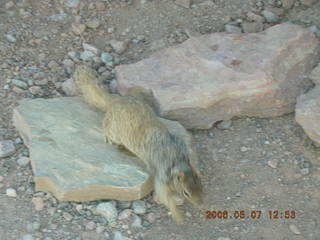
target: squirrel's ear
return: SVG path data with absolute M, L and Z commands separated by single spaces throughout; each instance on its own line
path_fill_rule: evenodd
M 180 171 L 178 175 L 178 180 L 182 181 L 184 179 L 185 175 L 186 174 L 182 171 Z

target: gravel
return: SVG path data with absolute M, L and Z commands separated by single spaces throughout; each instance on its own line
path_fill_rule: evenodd
M 8 156 L 12 155 L 15 151 L 16 150 L 14 144 L 11 140 L 4 140 L 0 141 L 0 158 L 8 157 Z
M 118 213 L 116 208 L 112 202 L 103 202 L 105 203 L 100 203 L 96 208 L 96 213 L 106 218 L 108 222 L 112 222 L 116 221 L 117 217 L 118 217 Z

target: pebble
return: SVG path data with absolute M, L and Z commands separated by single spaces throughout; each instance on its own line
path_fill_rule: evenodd
M 133 201 L 132 207 L 134 212 L 134 213 L 139 214 L 145 214 L 146 212 L 146 207 L 145 202 L 141 200 L 136 200 L 138 201 Z
M 73 217 L 70 213 L 66 212 L 62 212 L 64 213 L 62 214 L 64 218 L 68 221 L 70 221 L 74 218 Z
M 10 9 L 11 8 L 15 5 L 14 2 L 10 1 L 6 3 L 5 6 L 6 9 Z
M 14 43 L 18 40 L 11 34 L 6 34 L 5 36 L 8 42 L 9 41 L 10 43 Z
M 113 57 L 110 53 L 104 52 L 101 54 L 101 61 L 104 63 L 108 63 L 113 61 Z
M 226 24 L 225 27 L 225 31 L 231 33 L 241 33 L 242 31 L 242 29 L 241 28 L 230 24 Z
M 317 2 L 317 0 L 300 0 L 301 4 L 309 7 L 313 5 L 313 4 Z
M 23 236 L 22 239 L 23 240 L 33 240 L 34 239 L 32 235 L 31 234 L 27 234 Z
M 125 240 L 125 238 L 122 234 L 121 232 L 117 231 L 113 233 L 114 237 L 113 235 L 113 240 Z
M 104 11 L 106 8 L 105 3 L 101 1 L 97 1 L 96 4 L 96 9 L 99 11 Z
M 185 8 L 190 8 L 191 2 L 191 0 L 175 0 L 175 4 L 176 4 Z
M 95 56 L 96 56 L 93 52 L 89 51 L 85 50 L 87 51 L 83 51 L 80 55 L 80 60 L 81 58 L 84 62 L 85 61 L 89 59 L 94 57 Z
M 273 159 L 271 160 L 270 160 L 267 162 L 268 166 L 274 169 L 276 169 L 278 165 L 278 160 L 277 159 Z
M 108 222 L 112 222 L 116 221 L 118 215 L 117 210 L 114 204 L 111 203 L 113 202 L 103 202 L 105 203 L 100 203 L 96 208 L 96 213 L 106 218 Z
M 29 164 L 30 160 L 28 157 L 23 157 L 25 156 L 21 157 L 17 160 L 18 165 L 22 167 L 25 167 Z
M 19 87 L 23 89 L 27 89 L 28 87 L 27 83 L 26 83 L 23 81 L 15 79 L 12 79 L 11 82 L 13 85 Z
M 3 182 L 4 178 L 3 176 L 0 176 L 0 182 Z
M 142 228 L 142 220 L 139 216 L 135 215 L 133 217 L 133 221 L 131 225 L 133 228 Z
M 95 229 L 96 227 L 96 226 L 95 222 L 91 221 L 90 221 L 86 224 L 85 229 L 91 231 Z
M 243 145 L 240 149 L 241 152 L 247 152 L 248 148 L 244 146 Z
M 74 96 L 78 95 L 78 92 L 76 84 L 75 84 L 73 79 L 71 78 L 63 82 L 61 86 L 63 91 L 69 96 Z
M 262 22 L 243 22 L 241 25 L 244 32 L 245 33 L 254 33 L 263 31 L 263 29 L 264 27 Z
M 95 47 L 94 46 L 87 43 L 83 43 L 82 45 L 84 50 L 87 51 L 89 51 L 95 54 L 95 55 L 99 55 L 99 49 Z
M 156 219 L 156 217 L 155 213 L 151 212 L 146 216 L 147 221 L 151 223 L 154 223 Z
M 44 202 L 42 198 L 40 197 L 33 197 L 32 200 L 31 200 L 35 207 L 36 212 L 37 211 L 40 211 L 44 209 Z
M 264 22 L 264 17 L 261 16 L 250 11 L 250 12 L 247 13 L 247 17 L 251 20 L 257 22 Z
M 126 52 L 126 50 L 128 46 L 128 42 L 124 41 L 111 40 L 110 42 L 109 40 L 109 43 L 115 51 L 117 53 L 121 55 L 125 50 Z
M 123 209 L 130 208 L 131 204 L 131 202 L 129 201 L 119 201 L 117 206 L 121 209 Z
M 121 212 L 120 213 L 118 217 L 119 221 L 120 220 L 128 219 L 131 215 L 133 211 L 132 209 L 126 209 Z
M 0 183 L 0 188 L 1 190 L 4 186 L 4 184 L 2 183 Z
M 309 168 L 304 168 L 300 169 L 300 171 L 301 175 L 308 175 L 310 172 Z
M 11 155 L 15 152 L 15 148 L 14 143 L 10 140 L 3 140 L 1 141 L 0 142 L 0 158 L 7 157 Z
M 43 91 L 41 87 L 37 86 L 33 86 L 29 88 L 30 93 L 34 95 L 43 95 L 44 92 Z
M 86 26 L 89 28 L 94 29 L 98 28 L 100 25 L 100 21 L 96 18 L 89 20 L 86 22 Z
M 66 7 L 73 8 L 78 8 L 80 3 L 80 0 L 66 0 L 65 2 L 64 0 L 64 4 Z
M 86 25 L 79 23 L 72 23 L 71 27 L 71 31 L 75 34 L 77 35 L 81 35 L 86 29 Z
M 216 240 L 232 240 L 228 237 L 218 237 L 218 239 Z
M 217 124 L 218 129 L 224 130 L 229 129 L 232 125 L 232 121 L 230 120 L 224 120 Z
M 6 189 L 6 195 L 9 197 L 15 197 L 13 198 L 17 197 L 17 193 L 15 189 L 11 188 L 7 188 L 9 189 Z
M 318 30 L 318 29 L 316 25 L 314 25 L 307 28 L 310 32 L 316 33 Z
M 266 21 L 270 23 L 275 22 L 278 20 L 278 16 L 274 13 L 268 10 L 264 10 L 261 12 L 264 17 L 266 20 Z
M 282 0 L 282 7 L 286 9 L 290 9 L 294 4 L 294 2 L 297 0 Z
M 62 21 L 62 20 L 66 19 L 67 15 L 68 14 L 62 13 L 61 14 L 57 14 L 53 15 L 47 17 L 48 20 L 58 21 Z
M 104 232 L 105 231 L 105 227 L 103 226 L 98 226 L 96 229 L 96 233 L 100 234 Z
M 289 227 L 290 231 L 297 235 L 300 235 L 301 233 L 297 226 L 293 224 L 290 224 Z

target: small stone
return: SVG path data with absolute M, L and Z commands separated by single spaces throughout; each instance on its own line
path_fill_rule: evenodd
M 87 51 L 89 51 L 95 54 L 96 55 L 98 55 L 100 51 L 99 50 L 98 48 L 94 47 L 94 46 L 87 43 L 83 43 L 82 45 L 84 50 Z
M 1 190 L 4 186 L 4 184 L 2 183 L 0 183 L 0 188 Z
M 230 24 L 226 24 L 225 27 L 225 31 L 231 33 L 240 33 L 242 32 L 241 28 Z
M 62 214 L 64 218 L 68 221 L 70 221 L 74 218 L 73 217 L 70 213 L 66 212 L 62 212 L 64 213 Z
M 261 16 L 252 12 L 248 12 L 247 15 L 247 17 L 251 20 L 255 22 L 264 22 L 264 17 Z
M 114 237 L 113 236 L 113 240 L 125 240 L 125 238 L 122 234 L 121 232 L 117 231 L 113 233 Z
M 95 18 L 93 19 L 91 19 L 86 22 L 86 26 L 89 28 L 94 29 L 98 28 L 100 26 L 100 22 L 99 19 Z
M 96 210 L 97 214 L 98 214 L 106 218 L 108 222 L 112 222 L 116 221 L 118 215 L 116 207 L 110 202 L 104 202 L 106 203 L 101 203 L 97 206 Z
M 48 63 L 48 67 L 53 71 L 57 71 L 58 67 L 59 69 L 59 64 L 55 61 L 53 60 Z
M 104 232 L 105 231 L 105 227 L 103 226 L 98 226 L 96 229 L 96 233 L 100 234 Z
M 293 224 L 290 224 L 289 227 L 290 231 L 297 235 L 300 235 L 301 233 L 297 226 Z
M 40 211 L 44 209 L 44 203 L 43 198 L 39 197 L 33 197 L 32 200 L 31 200 L 35 207 L 36 212 L 37 211 Z
M 33 240 L 34 239 L 32 235 L 31 234 L 27 234 L 23 236 L 22 239 L 23 240 Z
M 109 42 L 109 43 L 115 51 L 117 53 L 121 55 L 125 50 L 126 52 L 126 50 L 128 46 L 128 42 L 126 41 L 122 41 L 112 40 L 110 41 Z
M 146 213 L 146 209 L 145 202 L 141 200 L 136 200 L 138 201 L 133 201 L 132 207 L 134 212 L 134 213 L 138 214 L 142 214 Z
M 131 204 L 131 201 L 118 201 L 117 205 L 119 207 L 117 208 L 123 209 L 130 208 Z
M 187 211 L 186 214 L 187 217 L 191 217 L 192 216 L 190 212 Z
M 79 59 L 79 53 L 78 53 L 74 51 L 71 51 L 67 53 L 68 56 L 74 61 L 80 60 Z
M 217 124 L 218 129 L 224 130 L 229 129 L 232 125 L 232 121 L 230 120 L 224 120 Z
M 240 149 L 240 150 L 242 153 L 247 152 L 248 148 L 244 146 L 243 145 Z
M 29 88 L 30 93 L 32 93 L 34 95 L 41 95 L 39 96 L 43 95 L 43 91 L 41 87 L 37 86 L 33 86 Z
M 6 188 L 6 195 L 9 197 L 13 197 L 13 198 L 17 197 L 17 195 L 16 190 L 12 188 L 8 188 L 7 190 Z
M 23 81 L 15 79 L 12 79 L 11 82 L 13 85 L 23 89 L 27 89 L 28 87 L 27 83 L 26 83 Z
M 113 27 L 109 27 L 107 30 L 107 32 L 111 34 L 115 32 L 115 28 Z
M 146 216 L 147 221 L 151 223 L 154 223 L 156 219 L 156 217 L 155 213 L 151 212 Z
M 307 28 L 310 32 L 316 33 L 318 30 L 318 29 L 316 25 L 314 25 Z
M 42 225 L 38 222 L 34 222 L 33 224 L 32 222 L 32 229 L 35 230 L 39 230 L 41 226 Z
M 271 160 L 270 160 L 267 162 L 268 166 L 274 169 L 276 169 L 278 165 L 278 160 L 277 159 L 273 159 Z
M 2 176 L 0 176 L 0 182 L 3 182 L 4 181 L 4 177 Z
M 18 40 L 11 34 L 6 34 L 5 36 L 7 40 L 11 43 L 14 43 Z
M 113 61 L 113 57 L 110 53 L 104 52 L 101 54 L 101 61 L 104 63 L 108 63 Z
M 91 221 L 90 221 L 86 224 L 85 229 L 91 231 L 95 229 L 96 227 L 96 226 L 95 222 Z
M 14 86 L 12 89 L 12 91 L 19 94 L 24 92 L 24 90 L 19 87 Z
M 81 35 L 85 30 L 86 29 L 86 25 L 79 23 L 72 23 L 71 27 L 71 31 L 75 34 L 77 35 Z
M 30 160 L 28 157 L 22 157 L 17 160 L 18 165 L 22 166 L 20 167 L 25 167 L 29 164 Z
M 104 2 L 100 1 L 99 1 L 97 2 L 96 3 L 96 9 L 99 11 L 104 11 L 106 8 L 106 6 Z
M 53 15 L 47 17 L 48 20 L 57 21 L 61 21 L 65 19 L 66 19 L 67 15 L 68 14 L 62 13 L 61 14 L 57 14 Z
M 315 3 L 318 1 L 316 0 L 300 0 L 301 4 L 306 6 L 310 7 Z
M 232 240 L 228 237 L 218 237 L 218 239 L 216 240 Z
M 176 4 L 185 8 L 190 8 L 191 2 L 191 0 L 175 0 L 175 4 Z
M 309 168 L 304 168 L 300 169 L 300 171 L 301 175 L 308 175 L 310 172 Z
M 73 8 L 78 8 L 80 3 L 80 0 L 66 0 L 65 2 L 64 0 L 64 4 L 66 7 Z
M 83 61 L 90 60 L 88 59 L 92 58 L 96 56 L 96 54 L 90 51 L 86 51 L 88 50 L 84 51 L 80 54 L 80 59 L 82 59 Z
M 297 0 L 282 0 L 282 6 L 284 9 L 288 9 L 293 8 L 291 7 L 295 4 L 293 3 Z
M 262 22 L 243 22 L 241 25 L 244 32 L 245 33 L 252 33 L 259 32 L 263 31 L 263 27 L 264 27 Z
M 264 10 L 261 12 L 264 17 L 265 17 L 266 21 L 270 23 L 275 22 L 278 20 L 278 16 L 274 13 L 268 10 Z
M 132 209 L 126 209 L 121 212 L 120 213 L 118 217 L 119 221 L 120 220 L 128 219 L 131 215 L 133 211 Z
M 133 221 L 131 225 L 133 228 L 142 228 L 142 220 L 139 216 L 135 215 L 133 217 Z
M 11 8 L 15 5 L 14 2 L 10 1 L 6 3 L 5 6 L 6 9 L 10 9 Z
M 14 143 L 10 140 L 4 140 L 0 141 L 0 158 L 2 158 L 7 157 L 11 155 L 15 152 L 15 148 Z
M 73 78 L 69 78 L 71 79 L 68 79 L 62 83 L 62 87 L 61 85 L 63 91 L 69 96 L 75 96 L 79 95 L 79 92 L 75 83 L 74 82 Z

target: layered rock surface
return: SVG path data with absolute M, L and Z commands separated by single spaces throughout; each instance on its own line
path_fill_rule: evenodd
M 105 142 L 101 127 L 103 114 L 94 110 L 82 101 L 81 97 L 69 97 L 67 98 L 43 99 L 25 99 L 19 102 L 19 106 L 14 110 L 13 121 L 29 150 L 31 163 L 34 174 L 34 179 L 37 191 L 51 192 L 61 201 L 75 201 L 79 202 L 106 199 L 114 199 L 124 201 L 140 199 L 150 192 L 153 188 L 152 179 L 138 159 L 123 152 Z M 163 119 L 164 123 L 168 125 L 169 129 L 185 137 L 191 148 L 191 137 L 179 123 Z
M 235 116 L 242 116 L 267 117 L 277 116 L 294 111 L 297 96 L 304 92 L 313 85 L 305 76 L 309 74 L 319 58 L 319 42 L 312 32 L 293 24 L 286 23 L 274 26 L 261 33 L 238 34 L 218 33 L 191 38 L 179 45 L 154 53 L 148 58 L 133 64 L 117 66 L 116 71 L 119 92 L 123 95 L 127 94 L 132 87 L 141 87 L 152 92 L 159 106 L 160 115 L 167 118 L 177 120 L 188 128 L 209 128 L 217 121 L 230 119 Z

